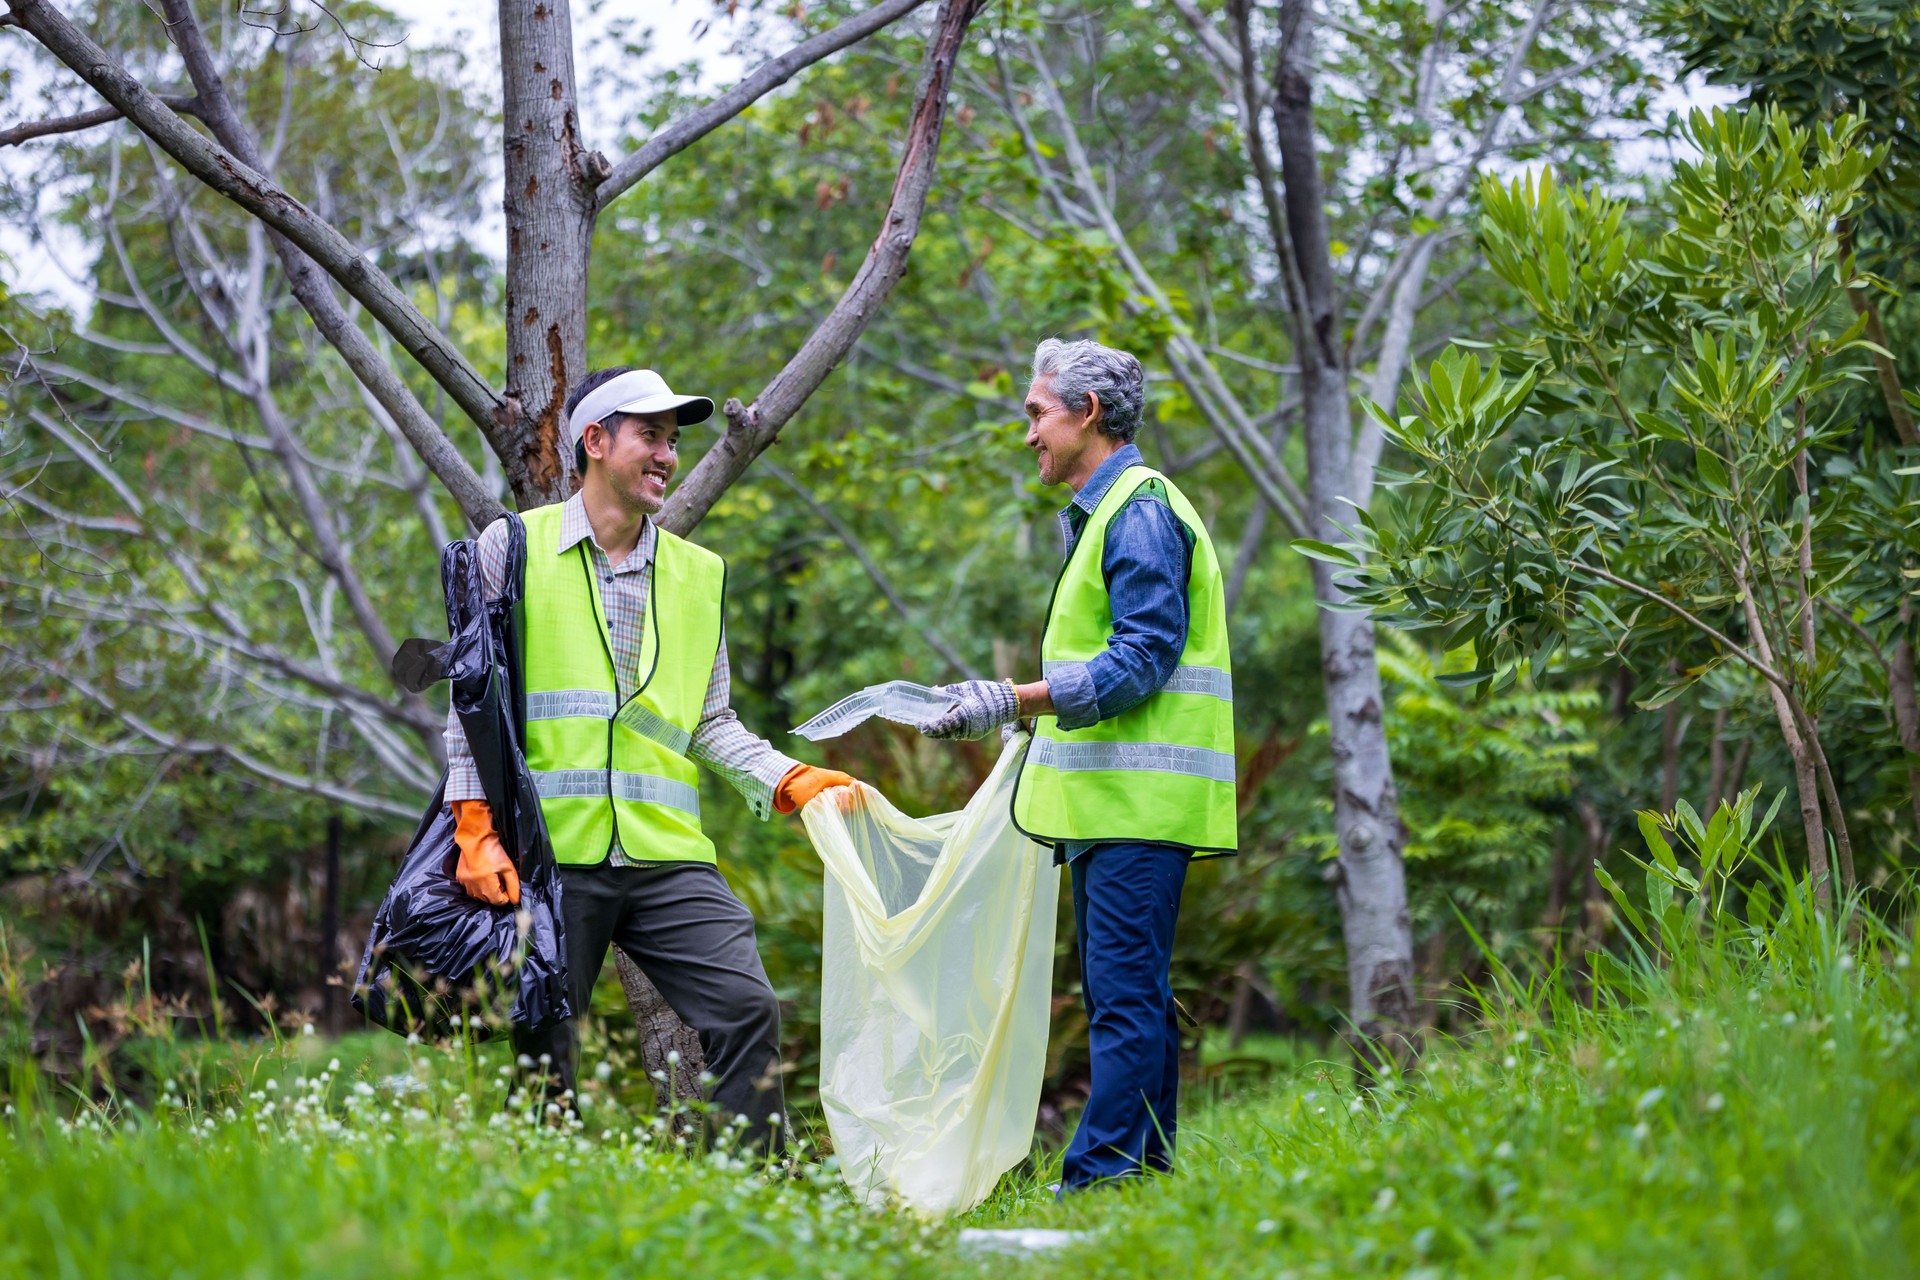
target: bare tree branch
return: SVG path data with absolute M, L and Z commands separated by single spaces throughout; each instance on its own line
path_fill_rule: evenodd
M 513 431 L 523 412 L 489 385 L 439 329 L 418 311 L 404 292 L 331 225 L 232 152 L 205 139 L 147 89 L 125 67 L 46 0 L 7 0 L 11 16 L 198 180 L 284 234 L 360 302 L 484 432 L 509 468 L 519 462 Z
M 349 788 L 276 767 L 228 743 L 168 734 L 138 714 L 122 707 L 84 677 L 71 670 L 56 670 L 13 646 L 3 646 L 0 651 L 28 668 L 35 669 L 112 715 L 138 735 L 174 754 L 212 756 L 226 759 L 259 776 L 291 790 L 322 796 L 370 813 L 409 819 L 417 817 L 417 806 L 355 791 Z
M 433 739 L 444 725 L 443 717 L 432 714 L 417 697 L 393 705 L 367 690 L 342 680 L 329 669 L 318 668 L 254 637 L 231 612 L 217 605 L 197 569 L 181 548 L 166 544 L 166 554 L 193 593 L 226 630 L 220 635 L 184 622 L 175 606 L 130 596 L 123 590 L 111 599 L 71 598 L 44 583 L 34 589 L 52 600 L 62 600 L 89 617 L 121 620 L 170 632 L 194 641 L 231 649 L 331 697 L 402 724 L 422 737 L 430 756 L 438 759 Z M 146 501 L 74 431 L 50 416 L 33 409 L 31 418 L 114 491 L 128 511 L 124 516 L 100 518 L 80 517 L 56 509 L 25 492 L 14 496 L 61 522 L 120 536 L 155 537 L 147 522 Z M 384 647 L 374 646 L 381 667 L 392 649 L 390 638 Z
M 954 66 L 965 32 L 985 0 L 944 0 L 927 47 L 898 174 L 879 233 L 867 257 L 839 301 L 792 358 L 748 406 L 732 398 L 726 404 L 727 427 L 721 440 L 704 455 L 672 496 L 660 520 L 665 528 L 684 535 L 700 522 L 720 495 L 776 440 L 781 429 L 850 350 L 904 273 L 934 174 Z
M 314 260 L 277 229 L 268 233 L 292 291 L 322 333 L 421 459 L 453 496 L 475 528 L 483 527 L 504 511 L 501 503 L 427 413 L 408 387 L 341 306 Z M 205 106 L 203 115 L 221 143 L 251 167 L 266 172 L 257 145 L 236 111 L 188 0 L 164 0 L 169 29 Z
M 1279 457 L 1266 451 L 1264 439 L 1199 342 L 1194 339 L 1169 298 L 1132 247 L 1094 173 L 1092 165 L 1060 90 L 1038 44 L 1028 41 L 1029 58 L 1038 76 L 1039 93 L 1062 133 L 1070 174 L 1137 288 L 1172 326 L 1165 350 L 1171 366 L 1226 447 L 1232 453 L 1265 501 L 1269 502 L 1296 537 L 1307 536 L 1305 497 Z M 1009 109 L 1018 116 L 1017 105 L 1009 103 Z M 1038 151 L 1029 143 L 1030 155 Z
M 719 98 L 656 131 L 638 151 L 614 164 L 595 194 L 596 215 L 662 163 L 728 121 L 801 70 L 861 40 L 924 4 L 926 0 L 885 0 L 857 17 L 801 43 L 758 67 L 738 85 Z
M 115 106 L 102 106 L 66 117 L 27 122 L 0 130 L 0 147 L 12 146 L 43 137 L 82 131 L 123 118 L 123 113 Z M 199 101 L 192 96 L 156 95 L 158 100 L 177 112 L 188 115 L 200 115 Z

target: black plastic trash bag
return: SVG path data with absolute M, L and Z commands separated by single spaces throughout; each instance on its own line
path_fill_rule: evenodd
M 530 1028 L 570 1016 L 557 870 L 535 789 L 523 755 L 525 702 L 517 627 L 525 564 L 524 525 L 509 514 L 509 559 L 503 598 L 487 602 L 475 541 L 450 542 L 442 554 L 442 575 L 451 637 L 443 644 L 413 638 L 404 643 L 393 661 L 393 674 L 402 687 L 418 692 L 441 679 L 450 680 L 452 705 L 463 726 L 500 839 L 516 868 L 521 886 L 519 906 L 493 906 L 470 896 L 453 877 L 458 857 L 454 818 L 445 804 L 445 775 L 378 910 L 355 984 L 353 1003 L 367 1018 L 398 1032 L 438 1035 L 464 1025 L 482 1039 L 494 1029 L 482 1010 L 512 993 L 511 1022 Z

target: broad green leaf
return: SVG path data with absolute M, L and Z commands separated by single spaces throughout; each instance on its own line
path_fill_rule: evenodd
M 1643 918 L 1639 912 L 1629 901 L 1624 891 L 1607 870 L 1596 860 L 1594 867 L 1595 880 L 1607 891 L 1635 931 L 1644 937 L 1648 935 Z
M 1712 451 L 1703 447 L 1697 447 L 1695 453 L 1697 471 L 1703 482 L 1716 493 L 1722 496 L 1729 496 L 1731 492 L 1730 477 L 1722 460 Z
M 1673 898 L 1673 885 L 1665 878 L 1651 871 L 1646 874 L 1646 885 L 1650 912 L 1655 921 L 1665 926 L 1664 916 Z M 1671 932 L 1663 928 L 1663 932 Z
M 1310 558 L 1345 567 L 1358 568 L 1362 563 L 1354 553 L 1346 548 L 1318 540 L 1304 539 L 1293 539 L 1288 545 L 1295 551 Z
M 1650 811 L 1640 811 L 1637 815 L 1639 830 L 1658 864 L 1670 872 L 1677 872 L 1679 867 L 1675 853 L 1662 832 L 1658 816 Z

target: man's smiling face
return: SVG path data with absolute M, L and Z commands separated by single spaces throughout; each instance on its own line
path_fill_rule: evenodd
M 649 515 L 657 514 L 663 506 L 667 488 L 678 465 L 677 447 L 681 432 L 677 409 L 653 413 L 620 415 L 616 429 L 609 433 L 603 424 L 589 423 L 582 438 L 589 458 L 597 460 L 604 470 L 610 489 L 624 501 Z
M 1051 374 L 1034 378 L 1025 398 L 1025 409 L 1030 422 L 1025 443 L 1034 450 L 1041 481 L 1048 485 L 1084 481 L 1084 459 L 1096 435 L 1093 420 L 1099 409 L 1098 397 L 1090 394 L 1085 412 L 1073 412 L 1053 390 Z

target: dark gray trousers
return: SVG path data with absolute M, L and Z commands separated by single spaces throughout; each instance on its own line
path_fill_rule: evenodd
M 755 1137 L 768 1133 L 768 1116 L 784 1110 L 779 1063 L 779 1005 L 758 953 L 753 919 L 714 865 L 691 863 L 648 866 L 560 866 L 570 998 L 576 1017 L 584 1014 L 610 945 L 620 946 L 638 965 L 685 1024 L 697 1031 L 714 1082 L 709 1100 L 728 1114 L 745 1115 Z M 561 1089 L 573 1089 L 579 1065 L 578 1037 L 572 1020 L 531 1031 L 514 1031 L 516 1053 L 551 1056 L 552 1071 Z

